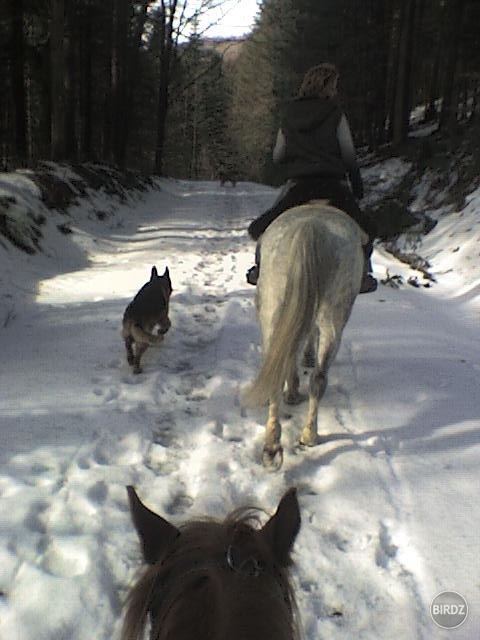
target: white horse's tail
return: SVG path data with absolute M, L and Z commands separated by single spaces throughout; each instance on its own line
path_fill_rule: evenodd
M 319 264 L 322 260 L 322 255 L 317 244 L 314 231 L 310 225 L 302 225 L 293 235 L 289 250 L 289 255 L 285 257 L 285 264 L 289 265 L 284 298 L 273 328 L 268 345 L 263 346 L 268 349 L 264 354 L 263 362 L 255 381 L 242 393 L 242 398 L 247 406 L 258 406 L 266 403 L 282 391 L 288 372 L 292 366 L 296 366 L 298 354 L 313 325 L 318 306 L 319 293 L 326 283 L 321 281 L 326 272 Z

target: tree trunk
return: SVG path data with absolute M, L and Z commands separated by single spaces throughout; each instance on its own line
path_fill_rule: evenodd
M 67 2 L 67 12 L 66 23 L 68 26 L 66 33 L 65 46 L 65 63 L 66 67 L 65 78 L 65 157 L 71 161 L 77 160 L 78 150 L 78 144 L 77 121 L 76 115 L 78 107 L 78 33 L 76 16 L 72 2 Z
M 173 27 L 177 5 L 177 0 L 172 0 L 169 4 L 169 11 L 167 16 L 165 2 L 162 0 L 160 32 L 160 61 L 159 84 L 159 93 L 157 115 L 157 133 L 155 155 L 155 163 L 154 170 L 157 175 L 163 175 L 163 158 L 165 142 L 165 134 L 166 120 L 168 109 L 168 99 L 170 72 L 173 54 Z
M 371 4 L 371 11 L 373 26 L 373 33 L 375 36 L 376 46 L 370 54 L 369 59 L 373 83 L 372 90 L 373 99 L 372 110 L 366 117 L 370 120 L 370 145 L 374 149 L 385 142 L 386 134 L 386 122 L 388 117 L 387 108 L 387 87 L 388 67 L 389 45 L 387 38 L 387 25 L 391 25 L 391 16 L 388 12 L 384 2 L 378 2 L 374 0 Z
M 115 163 L 123 169 L 125 163 L 126 145 L 128 124 L 126 116 L 127 108 L 126 102 L 127 98 L 127 81 L 126 77 L 128 60 L 128 10 L 131 4 L 125 0 L 116 0 L 114 10 L 114 23 L 112 59 L 112 79 L 114 119 L 113 144 L 113 155 Z
M 393 141 L 394 145 L 399 145 L 407 138 L 411 101 L 411 81 L 412 59 L 413 39 L 415 8 L 416 0 L 405 0 L 401 7 L 399 52 L 397 81 L 395 95 Z
M 138 89 L 138 80 L 141 74 L 140 59 L 140 53 L 142 46 L 142 40 L 148 15 L 149 0 L 142 0 L 137 3 L 137 10 L 136 19 L 133 24 L 131 42 L 129 50 L 127 70 L 126 74 L 125 119 L 126 123 L 124 141 L 124 161 L 127 156 L 131 135 L 135 131 L 134 120 L 134 99 L 135 93 Z
M 20 164 L 24 165 L 29 163 L 27 137 L 27 117 L 25 83 L 25 61 L 23 21 L 24 19 L 23 0 L 10 0 L 10 10 L 12 18 L 11 63 L 12 90 L 13 94 L 15 126 L 15 142 L 14 155 Z
M 434 60 L 429 90 L 429 95 L 425 110 L 425 122 L 430 122 L 436 119 L 437 115 L 437 100 L 440 94 L 439 77 L 441 60 L 442 50 L 442 39 L 440 36 Z
M 51 105 L 51 156 L 53 160 L 62 160 L 65 156 L 65 87 L 64 83 L 65 67 L 64 36 L 65 11 L 64 0 L 51 0 L 51 9 L 50 51 Z
M 448 10 L 445 71 L 443 87 L 443 104 L 440 121 L 440 127 L 445 128 L 445 127 L 452 128 L 456 125 L 457 107 L 457 96 L 455 90 L 455 76 L 458 54 L 460 36 L 462 28 L 462 20 L 466 2 L 465 0 L 450 0 Z
M 86 4 L 84 10 L 83 19 L 83 23 L 79 61 L 79 65 L 81 70 L 80 93 L 79 97 L 80 101 L 80 114 L 83 127 L 81 133 L 81 141 L 80 146 L 82 159 L 92 159 L 93 110 L 92 98 L 93 92 L 92 61 L 92 51 L 93 47 L 92 38 L 92 9 L 90 4 Z

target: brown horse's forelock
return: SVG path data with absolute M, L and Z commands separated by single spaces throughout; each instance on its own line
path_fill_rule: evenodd
M 177 640 L 190 640 L 194 638 L 238 638 L 292 640 L 299 637 L 297 609 L 288 569 L 277 565 L 271 551 L 258 533 L 258 515 L 251 510 L 237 510 L 223 523 L 208 520 L 189 523 L 180 528 L 181 534 L 155 565 L 148 567 L 128 595 L 122 640 L 142 640 L 151 613 L 151 640 L 173 637 Z M 242 557 L 253 560 L 259 568 L 258 573 L 227 565 L 227 551 L 233 544 L 241 549 Z

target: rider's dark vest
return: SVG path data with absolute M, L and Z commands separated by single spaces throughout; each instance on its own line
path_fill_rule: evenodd
M 286 142 L 286 154 L 282 162 L 285 178 L 295 178 L 311 176 L 323 176 L 343 178 L 346 173 L 346 168 L 342 160 L 337 135 L 337 129 L 342 113 L 336 101 L 330 98 L 307 98 L 303 97 L 292 100 L 287 107 L 282 123 L 282 128 Z

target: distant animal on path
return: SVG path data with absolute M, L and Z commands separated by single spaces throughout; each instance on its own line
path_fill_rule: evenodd
M 133 368 L 133 372 L 139 374 L 142 370 L 140 361 L 143 354 L 148 347 L 160 344 L 171 325 L 169 318 L 169 302 L 172 291 L 172 287 L 168 267 L 162 276 L 158 276 L 157 269 L 153 265 L 150 279 L 139 291 L 124 312 L 122 334 L 125 344 L 128 362 Z
M 236 176 L 230 172 L 226 171 L 220 170 L 218 174 L 218 177 L 220 181 L 220 185 L 223 186 L 227 183 L 230 182 L 233 188 L 234 187 L 236 186 L 237 180 Z
M 243 393 L 243 400 L 248 407 L 269 403 L 269 410 L 263 454 L 264 465 L 277 470 L 283 461 L 279 415 L 282 393 L 286 382 L 285 401 L 293 405 L 300 401 L 297 363 L 303 351 L 305 365 L 313 367 L 309 383 L 309 402 L 308 413 L 300 439 L 302 444 L 313 446 L 319 442 L 317 427 L 318 406 L 327 386 L 328 370 L 338 350 L 343 329 L 349 317 L 361 284 L 363 268 L 363 244 L 368 240 L 367 236 L 348 215 L 322 201 L 314 201 L 283 212 L 266 230 L 261 241 L 261 265 L 256 294 L 257 313 L 261 327 L 263 350 L 263 363 L 255 380 Z
M 134 488 L 130 486 L 128 492 L 131 515 L 142 545 L 144 560 L 149 565 L 128 595 L 121 640 L 142 640 L 146 626 L 150 622 L 150 640 L 267 640 L 298 640 L 300 636 L 294 595 L 289 573 L 290 553 L 301 524 L 300 512 L 295 488 L 289 489 L 282 498 L 274 515 L 260 529 L 258 512 L 244 509 L 235 510 L 222 522 L 208 519 L 188 522 L 178 528 L 146 507 L 140 500 Z

